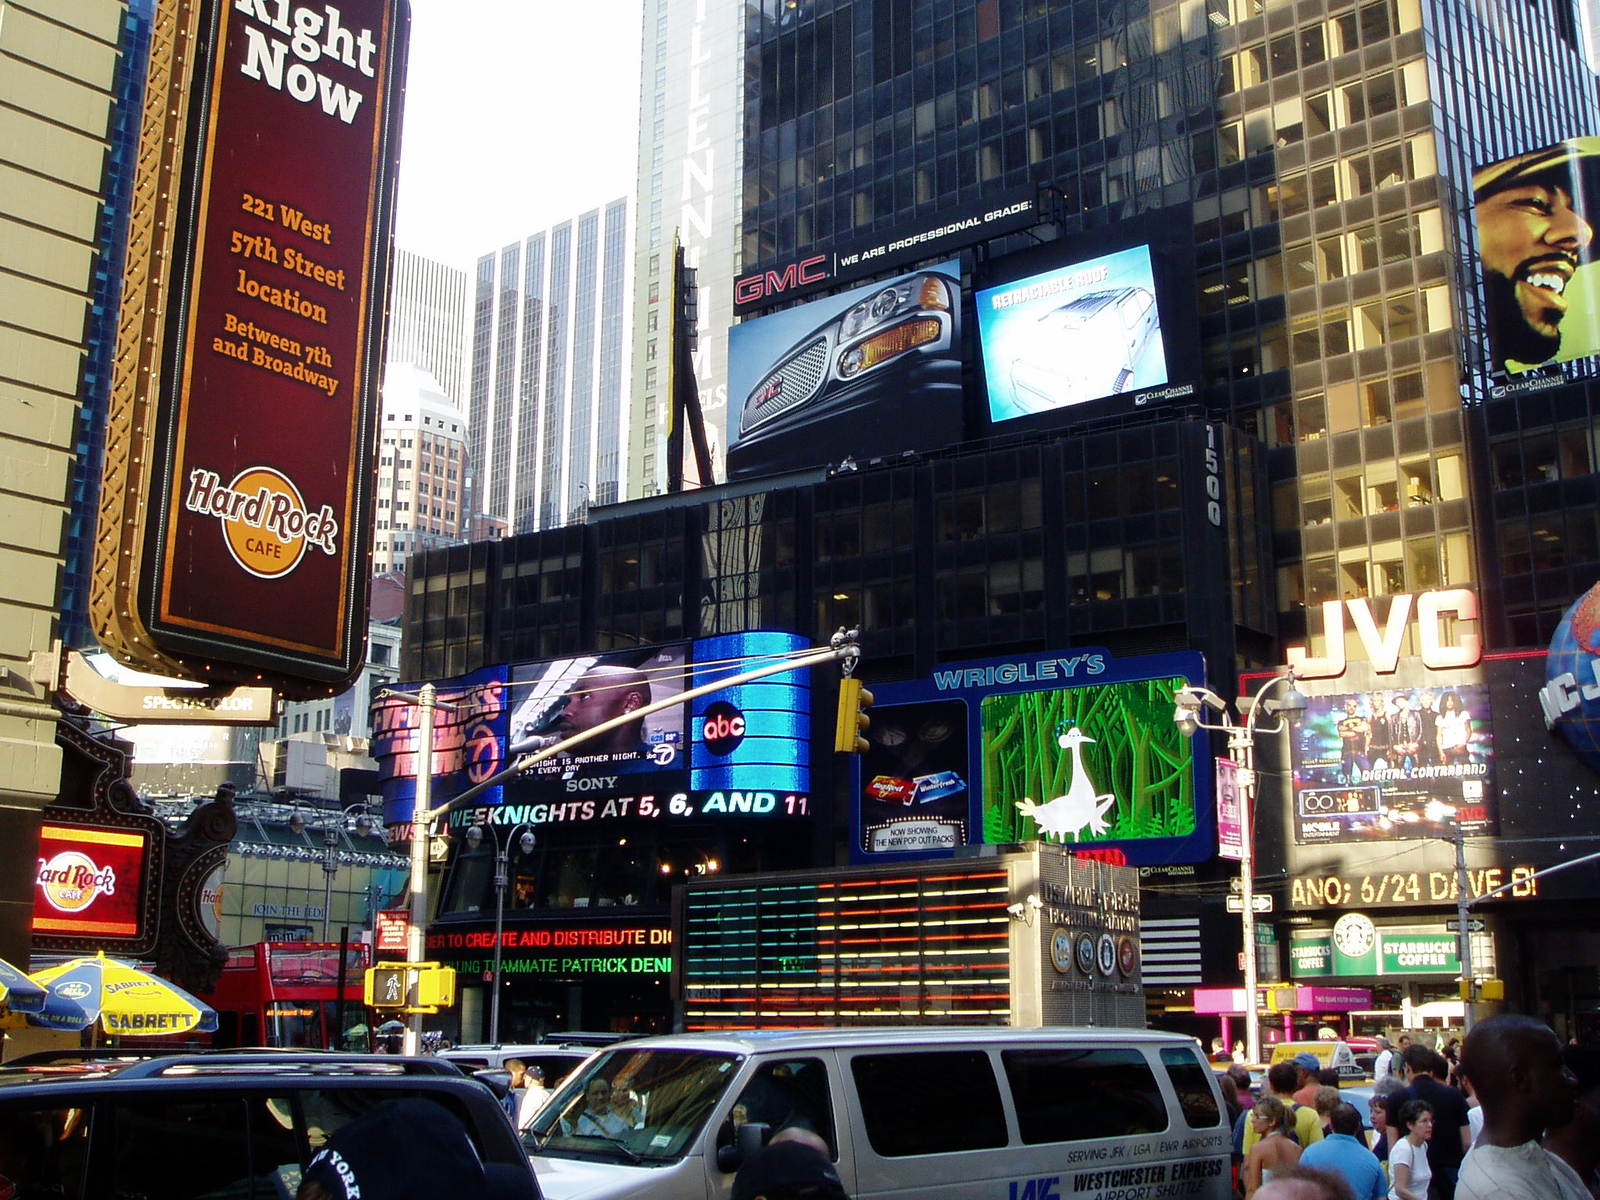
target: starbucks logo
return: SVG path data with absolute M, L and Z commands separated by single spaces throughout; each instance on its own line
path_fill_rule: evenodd
M 1346 956 L 1358 957 L 1371 953 L 1376 941 L 1375 926 L 1369 918 L 1359 913 L 1349 913 L 1339 918 L 1333 929 L 1333 940 L 1338 950 Z

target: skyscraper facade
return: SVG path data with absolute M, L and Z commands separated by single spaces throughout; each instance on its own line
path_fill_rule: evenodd
M 428 373 L 407 363 L 391 361 L 385 370 L 372 566 L 375 575 L 404 570 L 408 554 L 459 540 L 462 530 L 466 484 L 466 430 L 463 416 Z
M 590 504 L 612 502 L 620 497 L 627 417 L 627 372 L 629 204 L 619 199 L 478 259 L 474 285 L 469 358 L 468 428 L 475 511 L 503 520 L 517 530 L 547 528 L 580 518 Z
M 0 174 L 6 182 L 4 251 L 0 251 L 0 374 L 0 441 L 6 466 L 6 518 L 0 553 L 7 584 L 0 602 L 0 659 L 7 666 L 0 684 L 0 835 L 15 854 L 0 892 L 0 954 L 19 962 L 28 960 L 40 810 L 59 796 L 63 773 L 52 687 L 32 670 L 33 655 L 51 653 L 54 640 L 73 619 L 59 622 L 62 576 L 79 569 L 71 606 L 81 632 L 86 609 L 87 555 L 76 552 L 93 537 L 94 487 L 77 509 L 86 477 L 74 475 L 75 457 L 94 440 L 78 417 L 87 392 L 105 402 L 110 346 L 115 342 L 116 258 L 100 263 L 127 213 L 103 202 L 111 146 L 112 189 L 126 199 L 126 169 L 139 122 L 115 118 L 119 102 L 137 114 L 142 88 L 142 48 L 150 7 L 93 0 L 75 6 L 0 3 L 0 60 L 14 96 L 6 109 L 0 147 Z M 85 329 L 95 329 L 96 355 L 85 358 Z
M 642 49 L 637 226 L 633 269 L 634 309 L 631 344 L 633 379 L 626 496 L 635 497 L 664 492 L 669 474 L 665 448 L 671 407 L 669 317 L 672 300 L 674 236 L 683 243 L 686 264 L 697 271 L 699 291 L 698 344 L 694 352 L 694 373 L 717 479 L 722 478 L 727 418 L 726 364 L 728 327 L 732 322 L 732 282 L 738 270 L 741 173 L 739 169 L 741 6 L 699 0 L 645 0 Z
M 446 397 L 459 408 L 464 399 L 463 384 L 465 360 L 468 277 L 464 271 L 396 247 L 391 289 L 385 353 L 388 362 L 409 363 L 431 374 Z
M 1040 0 L 980 0 L 930 5 L 901 0 L 747 7 L 742 261 L 746 272 L 937 221 L 939 215 L 1012 187 L 1043 186 L 1058 205 L 1058 236 L 1092 235 L 1148 212 L 1191 223 L 1204 406 L 1267 447 L 1277 611 L 1286 641 L 1306 633 L 1305 612 L 1324 602 L 1517 577 L 1490 619 L 1502 641 L 1547 639 L 1574 591 L 1564 575 L 1541 601 L 1530 556 L 1533 539 L 1563 546 L 1562 562 L 1599 557 L 1590 514 L 1490 517 L 1490 492 L 1533 482 L 1525 462 L 1494 480 L 1474 463 L 1510 460 L 1481 442 L 1533 418 L 1495 394 L 1484 349 L 1484 312 L 1473 238 L 1472 170 L 1510 154 L 1596 131 L 1597 89 L 1572 0 L 1525 5 L 1413 0 L 1297 5 L 1261 0 L 1198 0 L 1060 5 Z M 1579 412 L 1593 407 L 1586 384 L 1560 389 Z M 1591 476 L 1599 465 L 1591 448 L 1568 468 Z

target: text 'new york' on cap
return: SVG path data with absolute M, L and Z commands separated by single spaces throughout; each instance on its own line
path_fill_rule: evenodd
M 497 1164 L 484 1165 L 456 1116 L 434 1101 L 414 1099 L 386 1101 L 338 1129 L 307 1166 L 302 1182 L 315 1182 L 337 1200 L 396 1200 L 419 1196 L 479 1196 L 503 1200 L 532 1200 L 536 1196 L 530 1173 L 501 1170 Z
M 734 1181 L 731 1200 L 803 1200 L 849 1200 L 840 1178 L 827 1158 L 810 1146 L 797 1142 L 778 1142 L 763 1149 L 741 1167 Z

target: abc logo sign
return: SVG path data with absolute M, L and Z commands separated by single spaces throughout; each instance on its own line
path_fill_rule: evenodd
M 701 741 L 710 753 L 720 756 L 730 755 L 743 740 L 746 730 L 746 721 L 741 711 L 726 701 L 716 701 L 707 708 L 700 720 Z

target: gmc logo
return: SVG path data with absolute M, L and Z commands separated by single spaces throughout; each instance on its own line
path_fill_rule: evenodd
M 782 394 L 783 386 L 783 376 L 779 375 L 774 377 L 759 389 L 753 398 L 756 403 L 764 403 L 776 398 Z
M 823 281 L 828 277 L 827 255 L 817 255 L 788 265 L 781 270 L 769 270 L 761 274 L 745 277 L 735 282 L 735 302 L 740 305 L 747 305 L 797 287 Z

